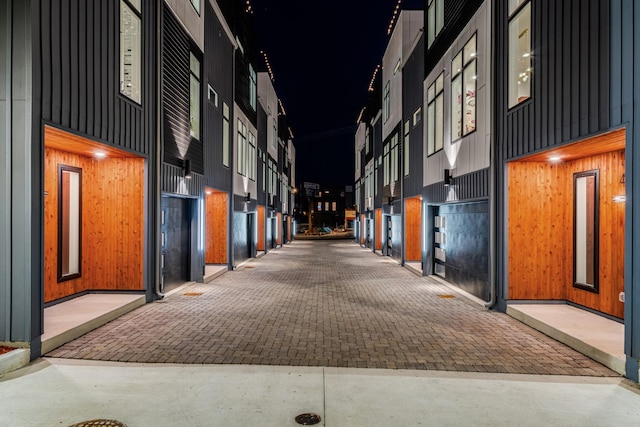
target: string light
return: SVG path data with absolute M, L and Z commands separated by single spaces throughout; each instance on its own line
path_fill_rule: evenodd
M 373 92 L 374 90 L 374 88 L 373 87 L 378 73 L 381 68 L 381 65 L 377 65 L 375 69 L 369 85 L 368 90 L 369 92 Z
M 398 0 L 398 1 L 395 8 L 387 31 L 387 35 L 390 35 L 392 31 L 397 19 L 400 12 L 400 11 L 402 0 Z
M 279 98 L 278 101 L 280 109 L 280 113 L 278 114 L 283 115 L 287 116 L 286 115 L 286 113 L 283 105 L 281 100 Z
M 248 13 L 253 13 L 253 9 L 251 3 L 250 5 L 250 0 L 246 0 L 246 7 L 245 12 Z
M 264 51 L 260 51 L 260 52 L 263 56 L 267 69 L 267 71 L 269 75 L 272 82 L 275 82 L 275 77 L 269 60 L 265 52 Z

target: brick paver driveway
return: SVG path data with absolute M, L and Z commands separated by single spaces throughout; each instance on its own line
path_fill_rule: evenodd
M 377 256 L 349 241 L 297 241 L 233 271 L 226 273 L 209 284 L 196 284 L 161 301 L 146 305 L 49 353 L 53 357 L 140 362 L 215 364 L 249 364 L 447 370 L 477 372 L 612 376 L 617 375 L 603 366 L 502 313 L 490 311 L 432 279 L 417 276 L 387 259 Z M 456 298 L 441 298 L 453 294 Z

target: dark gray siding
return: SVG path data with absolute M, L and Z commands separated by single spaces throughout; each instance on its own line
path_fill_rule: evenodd
M 507 102 L 508 30 L 507 1 L 501 0 L 496 3 L 496 92 L 497 136 L 498 152 L 502 160 L 511 159 L 594 134 L 610 128 L 611 121 L 609 108 L 610 88 L 610 53 L 609 44 L 610 16 L 609 1 L 587 0 L 579 2 L 568 0 L 558 0 L 554 2 L 532 1 L 532 41 L 533 59 L 532 98 L 508 111 Z
M 205 95 L 203 122 L 204 138 L 204 157 L 205 179 L 206 185 L 222 191 L 231 191 L 232 183 L 231 169 L 233 152 L 231 142 L 233 136 L 230 131 L 229 167 L 224 166 L 222 157 L 223 125 L 223 103 L 229 106 L 230 128 L 233 124 L 233 68 L 234 48 L 209 2 L 206 2 L 205 11 L 205 47 L 203 88 Z M 213 100 L 208 100 L 208 84 L 218 93 L 218 107 L 214 105 Z
M 190 159 L 192 171 L 203 174 L 204 170 L 203 159 L 203 145 L 201 141 L 191 137 L 189 128 L 190 116 L 190 52 L 194 52 L 200 61 L 203 60 L 166 3 L 163 8 L 163 59 L 162 76 L 163 132 L 164 162 L 179 167 L 183 167 L 183 160 Z M 201 77 L 201 100 L 206 99 L 203 81 Z M 201 131 L 201 139 L 203 135 Z
M 149 154 L 151 150 L 150 122 L 143 109 L 153 112 L 153 90 L 155 67 L 146 65 L 143 70 L 142 106 L 119 94 L 119 2 L 100 0 L 89 2 L 78 0 L 53 0 L 49 2 L 35 2 L 34 19 L 39 29 L 38 37 L 34 41 L 34 48 L 41 53 L 39 68 L 34 76 L 41 91 L 38 101 L 42 120 L 68 130 L 142 154 Z M 155 13 L 151 1 L 143 1 L 143 46 L 153 46 L 155 31 L 145 31 L 154 23 Z M 144 64 L 154 64 L 154 49 L 144 49 Z
M 266 113 L 260 104 L 258 104 L 257 125 L 257 146 L 258 150 L 257 167 L 257 202 L 261 205 L 266 205 L 266 191 L 262 189 L 266 187 L 266 181 L 262 178 L 268 179 L 267 173 L 268 169 L 267 156 L 267 145 L 268 123 L 268 118 Z
M 402 93 L 403 105 L 402 140 L 404 140 L 404 123 L 408 120 L 410 124 L 409 143 L 409 172 L 408 176 L 404 177 L 404 185 L 403 192 L 405 198 L 420 195 L 422 191 L 423 179 L 423 127 L 424 123 L 421 119 L 414 127 L 413 122 L 413 114 L 419 107 L 422 108 L 423 101 L 424 63 L 424 33 L 423 33 L 416 47 L 403 68 L 403 95 Z M 401 158 L 401 163 L 404 163 L 404 152 Z
M 489 197 L 489 186 L 490 182 L 489 169 L 474 172 L 458 177 L 453 177 L 452 187 L 454 187 L 456 196 L 456 201 L 464 201 L 481 199 L 485 199 Z M 452 200 L 447 200 L 451 187 L 446 187 L 442 181 L 425 187 L 423 195 L 426 202 L 431 204 L 444 203 Z
M 611 19 L 610 62 L 610 118 L 612 127 L 626 126 L 626 190 L 629 195 L 637 194 L 640 186 L 640 133 L 640 75 L 640 31 L 637 26 L 640 21 L 640 8 L 635 0 L 611 0 L 610 15 Z M 638 365 L 640 358 L 640 252 L 638 246 L 640 242 L 640 200 L 636 197 L 628 197 L 626 202 L 625 259 L 625 352 L 627 356 L 626 373 L 627 377 L 637 382 L 639 378 Z

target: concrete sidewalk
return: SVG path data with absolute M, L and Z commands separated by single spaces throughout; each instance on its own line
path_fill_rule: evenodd
M 68 360 L 47 358 L 0 378 L 0 426 L 65 426 L 96 419 L 117 420 L 129 427 L 164 426 L 192 426 L 225 427 L 246 426 L 277 427 L 298 426 L 294 418 L 301 413 L 316 413 L 323 419 L 319 425 L 335 427 L 482 426 L 610 426 L 623 427 L 640 425 L 640 393 L 636 387 L 619 378 L 601 378 L 395 370 L 301 367 L 138 364 Z

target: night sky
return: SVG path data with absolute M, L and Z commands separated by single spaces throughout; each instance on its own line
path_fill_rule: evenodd
M 307 181 L 327 186 L 352 185 L 354 180 L 354 139 L 358 114 L 367 101 L 367 89 L 376 66 L 381 63 L 388 40 L 387 30 L 398 0 L 326 0 L 318 2 L 295 0 L 251 0 L 256 28 L 259 49 L 266 53 L 273 71 L 275 89 L 285 108 L 289 125 L 293 132 L 297 165 L 297 184 Z M 417 8 L 425 4 L 421 1 L 405 1 L 408 7 Z

